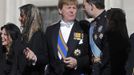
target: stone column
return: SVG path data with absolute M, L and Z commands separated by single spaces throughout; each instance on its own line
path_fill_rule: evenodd
M 16 20 L 16 8 L 15 10 L 16 6 L 16 0 L 6 0 L 6 6 L 5 4 L 6 8 L 6 22 L 5 20 L 6 24 L 8 22 L 16 23 L 15 18 Z
M 10 22 L 11 22 L 17 25 L 17 26 L 21 26 L 18 24 L 20 24 L 18 19 L 19 17 L 19 7 L 25 3 L 25 1 L 23 0 L 6 0 L 6 6 L 5 4 L 6 8 L 5 7 L 6 11 L 6 18 L 5 23 Z
M 6 8 L 5 4 L 6 6 L 6 1 L 5 0 L 1 0 L 0 3 L 0 27 L 5 24 L 5 19 L 6 13 L 5 12 Z

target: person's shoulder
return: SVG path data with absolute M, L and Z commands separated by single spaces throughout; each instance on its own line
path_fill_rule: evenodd
M 35 32 L 32 37 L 41 37 L 45 35 L 45 32 L 43 30 L 39 30 Z
M 57 27 L 58 24 L 59 26 L 60 22 L 60 21 L 53 23 L 49 26 L 46 28 L 52 28 Z
M 81 20 L 79 21 L 80 25 L 89 25 L 90 22 L 86 20 Z
M 44 33 L 44 31 L 43 30 L 39 30 L 34 33 L 39 34 L 43 35 Z
M 50 31 L 48 32 L 52 31 L 54 31 L 52 30 L 59 27 L 57 26 L 61 23 L 60 22 L 56 22 L 47 27 L 46 32 L 47 32 Z
M 132 38 L 134 38 L 134 34 L 133 32 L 130 36 L 130 40 Z

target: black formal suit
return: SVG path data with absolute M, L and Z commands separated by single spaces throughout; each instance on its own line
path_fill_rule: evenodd
M 71 69 L 66 67 L 66 63 L 65 65 L 62 60 L 59 59 L 58 54 L 57 44 L 58 42 L 57 43 L 60 27 L 60 22 L 57 22 L 59 23 L 53 25 L 53 26 L 48 27 L 46 31 L 47 45 L 50 59 L 50 63 L 48 69 L 49 67 L 49 74 L 47 75 L 81 75 L 79 74 L 84 73 L 88 70 L 89 73 L 90 71 L 91 70 L 87 68 L 90 68 L 89 64 L 88 43 L 87 35 L 84 33 L 79 24 L 77 21 L 75 21 L 70 34 L 69 39 L 67 43 L 68 49 L 67 57 L 72 57 L 76 59 L 77 61 L 77 69 Z M 81 39 L 83 39 L 83 43 L 81 44 L 79 44 L 80 40 L 78 40 L 74 39 L 74 33 L 80 33 L 84 35 L 85 36 Z M 80 54 L 78 56 L 74 53 L 76 49 L 79 49 L 80 50 Z
M 127 62 L 126 68 L 127 74 L 125 75 L 133 75 L 134 73 L 134 32 L 132 35 L 131 33 L 130 39 L 131 47 L 131 51 L 129 52 L 129 56 Z
M 102 53 L 100 57 L 101 61 L 97 63 L 93 63 L 93 67 L 92 68 L 93 70 L 92 75 L 110 75 L 110 65 L 109 54 L 109 50 L 107 38 L 106 31 L 107 33 L 107 24 L 106 11 L 103 11 L 102 13 L 91 22 L 90 26 L 91 28 L 91 25 L 94 25 L 93 35 L 92 36 L 93 40 L 97 46 L 101 51 Z M 93 54 L 93 58 L 94 60 L 94 56 Z M 90 33 L 89 34 L 90 36 Z
M 48 56 L 47 52 L 48 53 L 46 49 L 46 44 L 44 43 L 46 43 L 45 39 L 44 34 L 42 31 L 38 31 L 34 33 L 30 41 L 27 43 L 24 41 L 18 42 L 18 49 L 22 49 L 20 51 L 20 55 L 18 55 L 19 59 L 19 69 L 21 70 L 21 74 L 24 75 L 44 75 L 44 72 L 45 66 L 48 62 Z M 34 52 L 37 57 L 37 60 L 35 65 L 31 64 L 34 62 L 32 61 L 30 61 L 26 60 L 26 59 L 23 52 L 24 52 L 23 50 L 27 47 L 28 47 Z

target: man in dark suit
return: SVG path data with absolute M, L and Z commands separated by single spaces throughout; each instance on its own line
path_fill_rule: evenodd
M 89 62 L 88 42 L 87 39 L 88 41 L 87 33 L 86 35 L 80 26 L 79 22 L 76 19 L 77 7 L 78 3 L 77 0 L 59 0 L 58 6 L 59 14 L 60 14 L 62 18 L 58 23 L 51 26 L 47 28 L 46 33 L 47 45 L 50 59 L 50 63 L 48 67 L 49 72 L 48 75 L 73 75 L 88 74 L 84 71 L 89 70 L 90 72 L 90 69 L 87 69 L 90 67 Z
M 127 63 L 126 68 L 127 74 L 125 75 L 134 75 L 134 32 L 132 35 L 131 33 L 130 39 L 131 47 L 131 51 L 130 51 Z
M 86 13 L 88 17 L 91 17 L 95 19 L 91 22 L 89 30 L 89 44 L 91 48 L 92 54 L 92 63 L 93 61 L 92 70 L 92 74 L 90 75 L 110 75 L 110 68 L 109 53 L 107 38 L 106 32 L 107 28 L 107 25 L 106 12 L 104 8 L 105 8 L 104 4 L 104 0 L 83 0 L 83 5 Z

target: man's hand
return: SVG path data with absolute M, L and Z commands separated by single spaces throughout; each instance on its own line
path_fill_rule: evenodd
M 72 68 L 74 68 L 74 70 L 77 66 L 77 60 L 75 58 L 71 57 L 66 57 L 68 58 L 64 58 L 63 61 L 66 65 L 67 63 L 67 67 Z
M 33 51 L 27 47 L 28 48 L 24 49 L 24 54 L 27 60 L 36 61 L 37 61 L 37 58 Z

